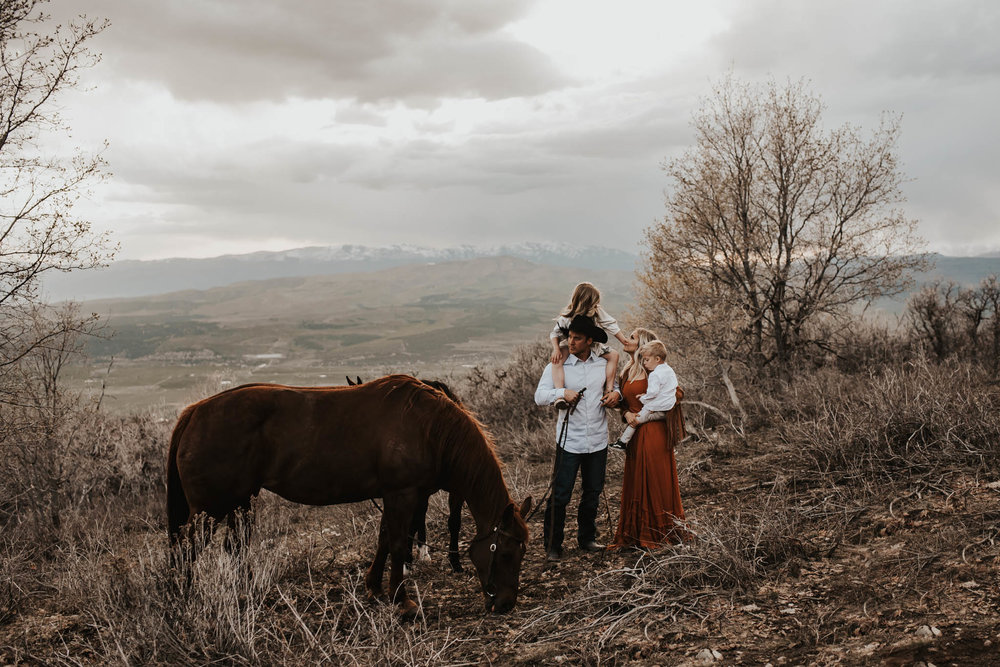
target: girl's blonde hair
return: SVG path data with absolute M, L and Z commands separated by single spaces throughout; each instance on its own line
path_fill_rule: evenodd
M 577 315 L 583 315 L 593 318 L 600 304 L 601 295 L 598 289 L 592 284 L 588 282 L 581 282 L 574 289 L 569 303 L 560 315 L 571 318 Z
M 666 360 L 667 352 L 665 345 L 659 340 L 653 340 L 639 347 L 638 353 L 643 356 L 651 356 Z
M 640 352 L 644 346 L 653 341 L 657 340 L 657 336 L 653 331 L 643 328 L 636 328 L 631 335 L 637 339 L 638 344 L 638 348 L 631 356 L 620 376 L 622 385 L 628 381 L 633 381 L 645 378 L 647 374 L 641 363 Z

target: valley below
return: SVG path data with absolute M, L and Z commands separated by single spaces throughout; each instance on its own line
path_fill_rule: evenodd
M 169 411 L 220 388 L 246 382 L 270 382 L 308 386 L 345 383 L 345 376 L 369 379 L 393 372 L 440 378 L 454 377 L 474 366 L 505 360 L 519 344 L 547 339 L 554 320 L 577 282 L 589 280 L 601 289 L 607 310 L 624 321 L 631 298 L 633 273 L 625 270 L 588 271 L 578 268 L 542 265 L 509 256 L 443 263 L 418 264 L 365 273 L 279 278 L 150 296 L 85 302 L 84 310 L 100 313 L 108 335 L 87 342 L 88 363 L 74 367 L 69 376 L 73 388 L 102 399 L 109 410 L 122 411 L 151 408 Z

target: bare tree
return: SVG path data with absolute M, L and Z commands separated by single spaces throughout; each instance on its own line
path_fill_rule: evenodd
M 849 125 L 826 132 L 821 122 L 823 103 L 801 83 L 755 85 L 739 82 L 730 75 L 713 91 L 693 118 L 696 144 L 681 157 L 663 165 L 673 183 L 664 220 L 647 229 L 645 263 L 639 274 L 641 317 L 680 340 L 695 340 L 714 349 L 721 360 L 746 362 L 756 371 L 771 363 L 784 367 L 804 347 L 826 344 L 819 330 L 830 332 L 830 322 L 849 322 L 849 316 L 881 296 L 896 294 L 906 287 L 910 270 L 925 266 L 914 223 L 893 207 L 902 202 L 896 146 L 900 120 L 887 116 L 868 138 Z
M 987 303 L 988 315 L 987 323 L 988 343 L 987 351 L 992 373 L 995 377 L 1000 371 L 1000 281 L 995 273 L 983 280 L 980 287 L 984 299 Z
M 979 286 L 961 288 L 951 281 L 936 281 L 927 285 L 909 299 L 906 314 L 912 338 L 931 352 L 940 361 L 952 356 L 969 359 L 975 362 L 986 362 L 994 376 L 1000 368 L 1000 282 L 995 274 L 981 280 Z
M 114 251 L 106 236 L 93 233 L 90 222 L 73 215 L 73 205 L 90 183 L 103 176 L 104 162 L 100 155 L 77 153 L 71 156 L 44 153 L 42 140 L 70 132 L 59 112 L 59 95 L 78 84 L 78 72 L 95 64 L 100 58 L 88 48 L 91 41 L 108 24 L 81 17 L 66 26 L 51 25 L 51 18 L 42 12 L 46 0 L 4 0 L 0 5 L 0 402 L 10 401 L 18 386 L 12 383 L 13 369 L 35 350 L 70 333 L 86 332 L 95 320 L 91 317 L 66 318 L 55 314 L 46 316 L 40 293 L 40 278 L 48 272 L 98 267 L 109 259 Z M 48 322 L 49 327 L 39 327 L 39 322 Z
M 959 307 L 963 293 L 953 281 L 936 281 L 924 286 L 908 300 L 906 315 L 917 339 L 931 352 L 938 361 L 943 360 L 959 347 L 959 338 L 961 331 L 959 324 Z
M 980 333 L 989 317 L 990 301 L 986 288 L 986 281 L 977 289 L 965 289 L 960 292 L 957 299 L 957 313 L 959 317 L 967 352 L 971 359 L 979 360 L 981 356 Z

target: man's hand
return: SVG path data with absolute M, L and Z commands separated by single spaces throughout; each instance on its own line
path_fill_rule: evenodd
M 616 391 L 612 391 L 604 394 L 601 400 L 601 404 L 605 407 L 614 407 L 618 404 L 621 399 L 620 394 Z
M 575 405 L 578 401 L 580 397 L 580 393 L 576 391 L 568 389 L 565 390 L 563 397 L 566 401 L 572 405 Z
M 639 425 L 636 413 L 630 412 L 626 412 L 624 416 L 629 426 L 635 427 Z

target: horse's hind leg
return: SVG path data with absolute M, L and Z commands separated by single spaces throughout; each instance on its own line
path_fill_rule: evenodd
M 391 555 L 390 586 L 390 597 L 398 606 L 400 612 L 406 618 L 415 617 L 418 606 L 408 597 L 404 581 L 403 570 L 408 542 L 407 535 L 420 495 L 416 489 L 411 489 L 384 496 L 385 505 L 383 520 L 388 540 L 389 551 Z
M 253 528 L 252 503 L 252 497 L 241 503 L 226 515 L 226 519 L 229 531 L 226 537 L 225 546 L 230 553 L 239 554 L 249 546 Z
M 404 566 L 404 573 L 408 572 L 414 561 L 413 552 L 414 544 L 417 549 L 417 560 L 424 561 L 430 561 L 429 550 L 426 543 L 426 518 L 429 496 L 422 496 L 418 501 L 408 535 L 408 541 L 406 555 L 406 562 Z
M 251 507 L 252 499 L 259 490 L 248 489 L 244 495 L 221 495 L 193 494 L 190 500 L 192 517 L 203 517 L 197 521 L 202 522 L 189 532 L 197 549 L 205 546 L 210 540 L 216 528 L 224 522 L 228 529 L 224 543 L 225 548 L 231 552 L 240 552 L 249 542 L 251 527 Z
M 211 538 L 212 532 L 212 520 L 204 513 L 192 513 L 190 519 L 177 530 L 171 541 L 169 559 L 170 566 L 184 577 L 181 581 L 183 587 L 190 587 L 193 580 L 193 566 L 200 551 L 206 547 Z
M 459 550 L 459 540 L 461 528 L 463 499 L 461 495 L 453 492 L 449 496 L 449 515 L 448 524 L 450 537 L 448 558 L 453 570 L 456 572 L 463 572 Z

